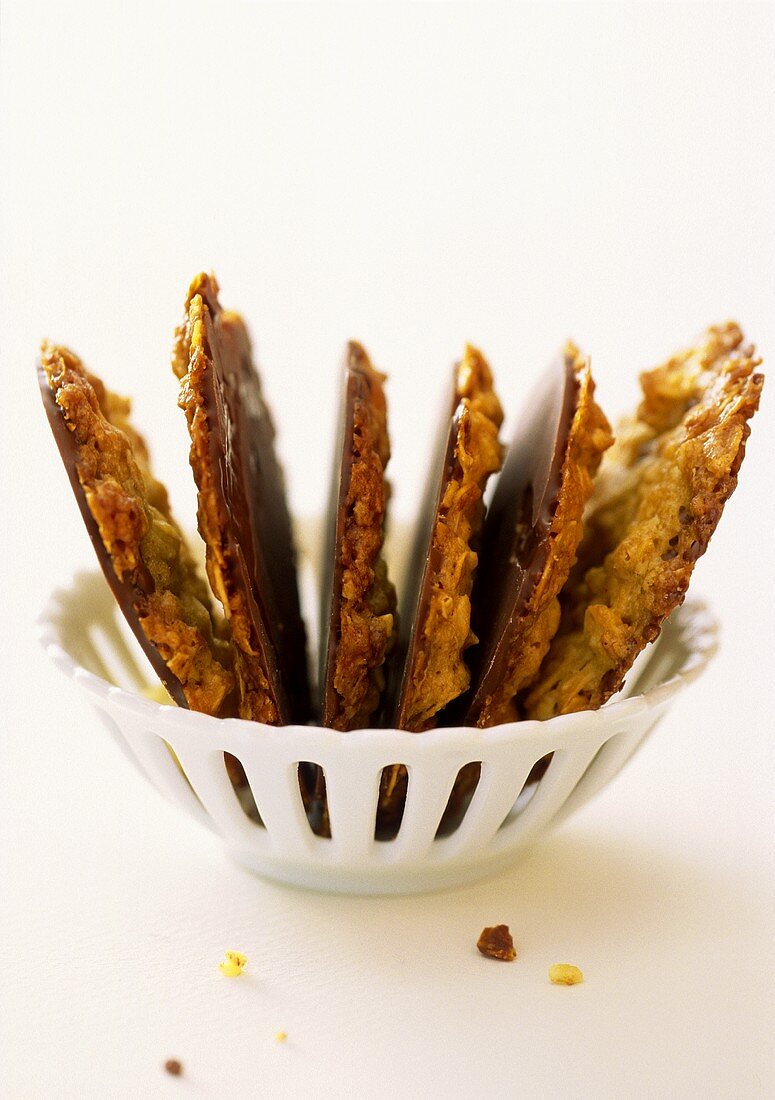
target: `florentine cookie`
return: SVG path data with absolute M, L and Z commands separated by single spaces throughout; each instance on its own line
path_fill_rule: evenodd
M 589 363 L 570 342 L 541 380 L 521 417 L 486 517 L 473 595 L 473 628 L 480 641 L 473 655 L 472 688 L 465 707 L 463 724 L 484 727 L 517 719 L 514 697 L 535 676 L 561 620 L 558 594 L 568 578 L 582 534 L 582 517 L 603 452 L 613 442 L 609 424 L 595 401 Z
M 322 725 L 343 731 L 366 727 L 379 707 L 385 685 L 384 662 L 395 641 L 396 598 L 382 553 L 386 507 L 389 491 L 383 475 L 390 455 L 384 387 L 385 376 L 374 369 L 363 347 L 352 341 L 347 349 L 344 373 L 344 389 L 336 451 L 324 556 L 325 576 L 322 591 L 320 654 L 322 710 Z
M 230 643 L 217 637 L 207 586 L 197 572 L 179 528 L 171 515 L 165 488 L 151 475 L 145 443 L 129 423 L 130 402 L 108 391 L 99 379 L 87 372 L 77 355 L 65 348 L 44 344 L 39 372 L 41 392 L 48 419 L 103 572 L 129 624 L 170 696 L 178 705 L 216 715 L 228 712 L 234 684 Z
M 406 615 L 401 618 L 410 625 L 395 712 L 395 727 L 417 732 L 433 727 L 437 713 L 469 687 L 470 674 L 463 652 L 477 640 L 471 629 L 471 592 L 477 560 L 476 546 L 484 515 L 483 495 L 489 476 L 499 470 L 503 454 L 497 435 L 504 415 L 494 390 L 491 372 L 482 354 L 469 345 L 461 362 L 454 369 L 451 407 L 444 420 L 440 446 L 431 468 L 425 516 L 413 553 Z
M 503 451 L 497 435 L 504 415 L 494 390 L 491 370 L 480 352 L 467 345 L 463 359 L 453 370 L 451 403 L 443 419 L 423 505 L 423 520 L 414 546 L 406 596 L 400 619 L 408 625 L 401 648 L 392 726 L 417 732 L 434 727 L 438 713 L 467 689 L 471 676 L 463 654 L 477 639 L 471 629 L 471 592 L 477 560 L 476 546 L 484 517 L 483 495 L 488 478 L 500 468 Z M 400 823 L 407 786 L 407 770 L 402 764 L 384 770 L 380 790 L 377 830 L 379 835 L 392 836 Z
M 310 711 L 305 632 L 300 612 L 290 517 L 286 502 L 283 476 L 274 449 L 275 431 L 252 359 L 249 337 L 240 315 L 221 309 L 215 277 L 200 274 L 191 282 L 186 302 L 186 318 L 177 331 L 172 366 L 181 383 L 179 405 L 185 411 L 191 438 L 190 459 L 198 489 L 198 522 L 207 550 L 207 571 L 214 592 L 222 604 L 231 628 L 240 698 L 239 716 L 274 725 L 306 721 Z
M 699 344 L 674 356 L 663 365 L 641 375 L 643 398 L 635 416 L 619 425 L 614 445 L 605 456 L 594 485 L 577 564 L 561 596 L 562 620 L 535 683 L 527 689 L 523 703 L 524 717 L 541 719 L 578 710 L 598 708 L 619 689 L 637 654 L 658 635 L 663 621 L 683 601 L 695 562 L 704 552 L 736 483 L 750 429 L 747 423 L 757 409 L 764 376 L 754 372 L 760 362 L 735 323 L 708 329 Z

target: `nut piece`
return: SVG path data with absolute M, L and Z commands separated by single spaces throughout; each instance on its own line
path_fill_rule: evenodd
M 246 956 L 238 952 L 232 951 L 225 951 L 225 961 L 219 965 L 219 968 L 224 975 L 228 977 L 234 977 L 240 975 L 246 964 L 247 960 Z
M 176 1059 L 169 1059 L 164 1063 L 164 1068 L 167 1073 L 173 1076 L 180 1076 L 182 1073 L 182 1063 Z
M 563 963 L 551 965 L 548 972 L 550 982 L 554 984 L 571 986 L 583 982 L 583 974 L 579 968 L 571 964 Z
M 482 932 L 477 943 L 477 948 L 484 956 L 501 961 L 513 961 L 517 954 L 508 926 L 503 924 L 493 927 L 486 927 Z

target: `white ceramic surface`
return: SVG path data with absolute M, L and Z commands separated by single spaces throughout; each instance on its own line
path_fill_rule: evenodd
M 631 677 L 630 693 L 597 711 L 563 716 L 544 722 L 529 721 L 487 729 L 444 728 L 417 735 L 389 728 L 343 733 L 311 726 L 267 727 L 237 719 L 221 719 L 154 702 L 137 693 L 145 678 L 144 659 L 127 633 L 101 574 L 84 573 L 54 595 L 41 623 L 41 640 L 50 657 L 87 695 L 115 739 L 162 794 L 221 835 L 231 854 L 242 864 L 269 878 L 328 891 L 382 894 L 431 890 L 481 878 L 508 863 L 552 823 L 574 811 L 612 779 L 655 725 L 677 694 L 699 675 L 716 650 L 716 623 L 700 603 L 682 607 Z M 401 827 L 393 840 L 375 840 L 375 818 L 382 769 L 399 762 L 409 771 L 408 792 Z M 306 760 L 324 769 L 332 837 L 314 836 L 303 809 L 298 782 L 298 764 Z M 435 836 L 458 771 L 469 762 L 481 762 L 481 778 L 460 826 L 448 836 Z M 260 825 L 247 816 L 223 766 L 225 751 L 240 759 L 261 818 Z M 526 784 L 533 765 L 550 753 L 553 759 L 539 781 Z

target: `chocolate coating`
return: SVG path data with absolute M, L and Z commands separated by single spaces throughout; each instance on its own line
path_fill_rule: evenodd
M 306 656 L 306 636 L 300 610 L 291 520 L 287 506 L 283 474 L 274 450 L 275 430 L 253 362 L 246 333 L 242 325 L 215 326 L 214 317 L 226 318 L 209 280 L 197 287 L 205 302 L 204 323 L 213 366 L 205 372 L 202 396 L 209 427 L 209 463 L 216 472 L 216 491 L 220 494 L 227 519 L 223 533 L 226 558 L 231 566 L 233 579 L 243 594 L 263 666 L 278 713 L 279 724 L 304 723 L 311 716 Z
M 548 368 L 533 393 L 518 424 L 485 521 L 472 600 L 473 627 L 480 644 L 472 648 L 472 686 L 464 705 L 464 722 L 470 723 L 480 711 L 483 701 L 504 678 L 516 626 L 547 563 L 551 542 L 549 534 L 561 486 L 562 469 L 580 386 L 571 359 L 561 354 Z
M 119 578 L 115 572 L 111 558 L 101 537 L 98 525 L 89 508 L 87 498 L 78 475 L 78 457 L 74 435 L 68 427 L 64 415 L 51 391 L 43 367 L 39 364 L 37 369 L 41 395 L 49 423 L 90 539 L 103 573 L 120 608 L 134 635 L 168 693 L 178 706 L 189 708 L 181 683 L 168 667 L 158 650 L 149 640 L 142 627 L 137 604 L 154 593 L 155 587 L 151 574 L 144 565 L 137 569 L 134 582 Z

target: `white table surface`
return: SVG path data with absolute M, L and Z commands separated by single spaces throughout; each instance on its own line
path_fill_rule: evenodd
M 615 784 L 508 873 L 474 887 L 416 898 L 332 898 L 269 885 L 225 861 L 217 842 L 166 804 L 133 772 L 80 699 L 38 653 L 31 623 L 50 589 L 92 558 L 36 396 L 31 364 L 41 336 L 71 343 L 116 389 L 130 392 L 183 521 L 194 517 L 186 434 L 166 356 L 188 280 L 200 267 L 216 269 L 226 303 L 244 310 L 255 336 L 298 514 L 316 510 L 327 486 L 337 361 L 347 337 L 360 337 L 389 373 L 397 511 L 411 512 L 447 367 L 469 338 L 490 355 L 512 426 L 521 398 L 558 343 L 569 334 L 591 351 L 601 399 L 614 416 L 635 399 L 635 376 L 712 321 L 737 316 L 768 357 L 775 356 L 773 7 L 465 8 L 262 8 L 249 4 L 47 4 L 15 1 L 3 5 L 3 397 L 2 866 L 0 1094 L 9 1098 L 200 1097 L 749 1097 L 772 1096 L 774 878 L 772 509 L 773 397 L 767 386 L 740 482 L 692 588 L 712 601 L 724 627 L 722 653 Z M 508 922 L 520 952 L 513 966 L 483 960 L 474 948 L 482 926 Z M 558 960 L 579 964 L 586 982 L 570 990 L 549 985 L 546 968 Z M 245 975 L 228 982 L 216 966 L 230 947 L 249 956 Z M 161 1070 L 171 1056 L 185 1063 L 180 1080 Z

